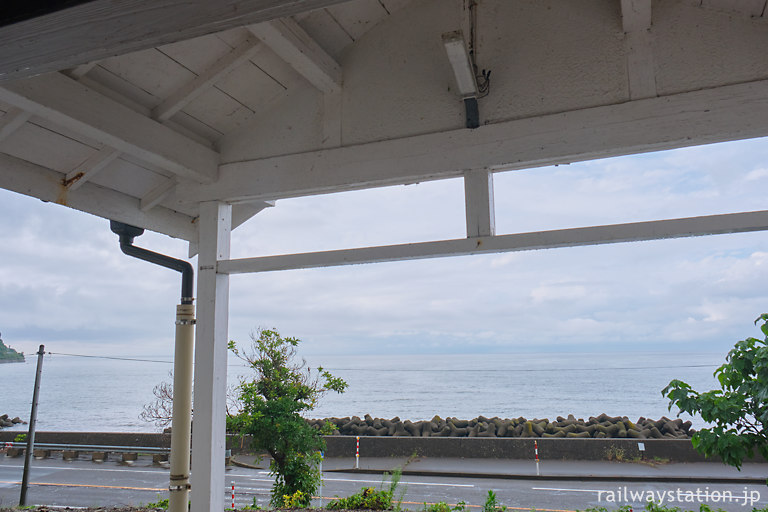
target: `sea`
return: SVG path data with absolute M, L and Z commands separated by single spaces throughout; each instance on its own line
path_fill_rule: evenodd
M 420 420 L 438 416 L 471 419 L 481 415 L 488 417 L 542 419 L 570 415 L 584 419 L 604 413 L 613 416 L 627 416 L 632 422 L 640 418 L 677 417 L 677 409 L 670 411 L 661 391 L 673 378 L 683 380 L 700 392 L 718 387 L 712 372 L 723 362 L 724 354 L 701 353 L 534 353 L 504 354 L 319 356 L 307 358 L 309 366 L 319 364 L 348 383 L 348 390 L 342 394 L 328 393 L 309 416 L 315 418 L 371 415 L 375 417 Z M 163 381 L 170 381 L 171 360 L 154 357 L 113 358 L 56 354 L 44 356 L 37 420 L 37 431 L 157 432 L 162 428 L 138 418 L 143 406 L 153 400 L 153 387 Z M 28 355 L 26 363 L 0 364 L 0 414 L 29 419 L 36 369 L 36 355 Z M 240 362 L 231 361 L 228 370 L 228 382 L 233 385 L 250 372 Z M 697 429 L 706 425 L 701 419 L 681 415 L 682 419 L 690 419 Z M 18 425 L 7 430 L 27 430 L 27 425 Z

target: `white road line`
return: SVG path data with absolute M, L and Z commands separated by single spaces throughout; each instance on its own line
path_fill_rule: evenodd
M 124 469 L 89 468 L 65 467 L 53 467 L 32 465 L 30 469 L 34 470 L 39 469 L 67 471 L 85 471 L 108 472 L 120 472 L 143 473 L 148 473 L 161 474 L 168 471 L 163 469 L 155 470 Z M 0 465 L 0 469 L 5 468 L 14 468 L 23 469 L 24 466 Z
M 532 490 L 556 491 L 582 492 L 587 492 L 594 493 L 605 492 L 605 490 L 580 489 L 566 488 L 551 488 L 533 487 Z
M 405 485 L 418 485 L 427 486 L 450 487 L 457 487 L 472 488 L 476 486 L 470 484 L 450 484 L 440 483 L 418 482 L 400 481 L 400 484 Z M 373 480 L 353 479 L 331 478 L 323 478 L 324 481 L 352 482 L 371 483 L 382 483 L 382 480 Z

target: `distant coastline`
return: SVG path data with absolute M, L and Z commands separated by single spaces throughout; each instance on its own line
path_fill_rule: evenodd
M 5 345 L 2 339 L 0 339 L 0 364 L 4 363 L 25 362 L 25 357 L 23 353 L 24 352 L 20 353 L 10 347 Z

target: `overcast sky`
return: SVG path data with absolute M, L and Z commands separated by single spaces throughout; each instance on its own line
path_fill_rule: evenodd
M 255 327 L 276 327 L 284 334 L 303 338 L 306 353 L 438 353 L 660 350 L 725 352 L 739 339 L 760 334 L 751 322 L 768 308 L 768 232 L 685 239 L 260 274 L 232 276 L 230 338 L 244 341 Z M 30 354 L 43 342 L 48 351 L 110 355 L 171 355 L 174 313 L 179 296 L 179 274 L 122 255 L 106 220 L 0 189 L 0 331 L 5 342 Z M 547 229 L 768 209 L 768 140 L 763 139 L 505 173 L 495 175 L 497 234 Z M 239 257 L 465 237 L 462 181 L 446 181 L 281 201 L 233 232 L 232 257 Z M 137 245 L 182 258 L 187 254 L 186 243 L 149 232 L 136 240 Z

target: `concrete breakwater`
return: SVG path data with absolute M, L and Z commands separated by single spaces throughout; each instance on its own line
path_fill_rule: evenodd
M 10 418 L 8 414 L 0 415 L 0 428 L 10 427 L 16 424 L 26 424 L 27 422 L 22 420 L 18 417 Z
M 546 419 L 527 419 L 522 417 L 514 419 L 488 418 L 480 416 L 471 420 L 465 420 L 449 417 L 444 419 L 436 416 L 429 420 L 413 422 L 409 420 L 402 421 L 397 417 L 390 419 L 374 418 L 366 414 L 364 418 L 354 417 L 314 419 L 307 421 L 314 427 L 319 429 L 328 424 L 334 429 L 334 435 L 350 436 L 427 437 L 534 438 L 596 438 L 673 439 L 689 439 L 695 431 L 691 427 L 691 422 L 663 417 L 658 420 L 640 418 L 634 423 L 626 417 L 612 417 L 602 414 L 585 420 L 570 415 L 566 418 L 559 416 L 553 421 Z

